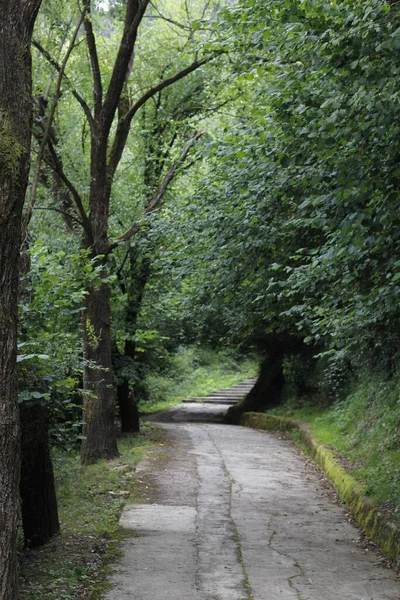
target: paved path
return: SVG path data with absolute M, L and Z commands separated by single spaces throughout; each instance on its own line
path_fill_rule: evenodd
M 400 600 L 400 584 L 395 572 L 383 567 L 378 554 L 360 542 L 360 534 L 349 522 L 344 509 L 335 503 L 334 495 L 319 471 L 299 453 L 290 441 L 271 434 L 238 427 L 199 421 L 205 413 L 207 420 L 217 419 L 227 406 L 206 406 L 186 404 L 162 416 L 165 441 L 161 448 L 154 449 L 141 464 L 136 475 L 136 504 L 126 506 L 121 521 L 123 526 L 132 529 L 132 536 L 124 542 L 123 554 L 110 581 L 114 588 L 105 596 L 109 600 Z

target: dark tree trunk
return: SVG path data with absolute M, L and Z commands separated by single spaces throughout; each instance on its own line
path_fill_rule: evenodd
M 121 433 L 139 433 L 140 429 L 140 422 L 138 406 L 133 391 L 130 387 L 127 379 L 123 379 L 121 383 L 117 387 L 117 399 L 120 413 L 121 425 Z
M 104 281 L 100 286 L 88 288 L 83 315 L 83 354 L 85 362 L 83 380 L 84 394 L 83 433 L 84 437 L 81 450 L 81 459 L 83 464 L 90 464 L 102 459 L 110 459 L 118 456 L 114 419 L 115 397 L 112 378 L 111 345 L 111 321 L 110 288 L 108 282 Z M 102 268 L 101 277 L 105 280 L 108 275 L 106 259 L 102 258 L 108 247 L 108 224 L 111 183 L 107 177 L 107 136 L 98 125 L 94 125 L 91 138 L 91 184 L 90 199 L 91 239 L 85 239 L 85 246 L 90 248 L 97 265 Z
M 279 405 L 282 401 L 285 382 L 283 371 L 283 361 L 286 355 L 301 352 L 305 347 L 301 338 L 283 334 L 268 338 L 263 344 L 266 357 L 261 364 L 259 376 L 255 384 L 249 393 L 243 401 L 229 409 L 226 416 L 227 421 L 231 422 L 235 422 L 240 414 L 251 411 L 258 411 L 273 408 Z
M 18 597 L 17 582 L 16 536 L 19 519 L 19 460 L 20 456 L 16 374 L 15 370 L 16 358 L 16 347 L 18 266 L 20 228 L 20 215 L 12 215 L 12 206 L 11 202 L 15 203 L 15 198 L 7 194 L 7 189 L 3 177 L 0 181 L 0 600 L 13 600 Z M 8 212 L 5 221 L 3 215 Z
M 284 356 L 278 353 L 275 355 L 268 356 L 261 364 L 259 376 L 254 386 L 249 393 L 241 406 L 242 411 L 257 411 L 261 409 L 273 408 L 279 405 L 282 399 L 284 383 L 284 379 L 282 363 Z
M 20 469 L 19 424 L 17 400 L 16 363 L 18 269 L 21 232 L 22 211 L 29 172 L 30 136 L 32 125 L 31 70 L 30 41 L 32 29 L 41 0 L 9 0 L 0 3 L 0 600 L 18 600 L 16 538 L 19 519 L 19 483 Z
M 20 490 L 23 528 L 26 547 L 37 547 L 46 543 L 51 537 L 59 532 L 58 510 L 48 432 L 49 428 L 49 416 L 47 408 L 38 401 L 31 401 L 20 404 L 21 438 L 21 469 Z M 30 274 L 30 260 L 28 236 L 26 231 L 20 257 L 20 272 L 25 278 Z M 32 301 L 32 292 L 29 292 L 21 279 L 20 296 L 27 305 Z M 28 338 L 28 332 L 21 330 L 20 335 L 23 342 Z
M 91 464 L 102 458 L 110 459 L 118 455 L 114 422 L 114 394 L 111 369 L 110 310 L 110 288 L 105 282 L 101 287 L 89 289 L 86 297 L 83 323 L 84 361 L 85 361 L 83 387 L 85 391 L 83 419 L 85 423 L 83 430 L 84 438 L 82 442 L 81 457 L 83 464 Z
M 60 532 L 53 469 L 48 435 L 49 421 L 47 409 L 39 403 L 23 403 L 20 410 L 21 418 L 21 474 L 20 489 L 22 505 L 22 517 L 25 545 L 32 548 L 43 545 L 54 535 Z
M 126 340 L 124 348 L 124 356 L 118 356 L 118 351 L 115 352 L 115 365 L 117 377 L 119 382 L 117 386 L 117 396 L 120 413 L 121 425 L 121 431 L 125 433 L 138 433 L 140 429 L 139 411 L 136 400 L 135 385 L 132 385 L 126 373 L 130 366 L 133 369 L 137 360 L 136 351 L 136 344 L 133 338 L 137 330 L 137 323 L 145 289 L 150 273 L 150 262 L 147 257 L 139 261 L 135 248 L 130 248 L 129 253 L 129 281 L 127 285 L 123 285 L 124 289 L 128 296 L 128 305 L 125 317 L 125 328 L 131 339 Z M 124 374 L 118 373 L 119 367 L 123 367 Z M 137 373 L 140 370 L 136 368 Z

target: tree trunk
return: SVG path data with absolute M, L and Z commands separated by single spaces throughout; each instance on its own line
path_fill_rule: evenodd
M 110 459 L 118 456 L 114 418 L 114 395 L 111 370 L 110 307 L 110 290 L 107 283 L 103 283 L 100 287 L 88 289 L 83 317 L 84 373 L 83 387 L 85 392 L 83 420 L 85 424 L 83 428 L 83 437 L 81 452 L 81 459 L 83 464 L 91 464 L 103 458 Z
M 41 0 L 9 0 L 0 4 L 0 600 L 18 600 L 16 538 L 19 519 L 19 478 L 20 474 L 19 425 L 17 398 L 16 365 L 18 271 L 19 252 L 21 241 L 21 231 L 22 211 L 29 172 L 30 138 L 32 125 L 31 66 L 30 45 L 32 28 Z
M 26 547 L 37 547 L 46 543 L 51 537 L 59 532 L 59 526 L 57 502 L 52 461 L 48 436 L 49 422 L 49 415 L 46 407 L 36 400 L 31 401 L 20 404 L 21 436 L 21 469 L 20 492 L 22 504 L 22 518 L 25 543 Z M 30 260 L 28 234 L 26 229 L 23 233 L 25 238 L 20 252 L 20 273 L 25 278 L 29 276 L 30 268 Z M 20 297 L 28 305 L 33 299 L 32 294 L 23 283 L 23 278 L 20 285 Z M 20 330 L 20 339 L 25 342 L 29 336 L 29 332 Z
M 259 376 L 255 384 L 243 402 L 240 406 L 241 412 L 252 411 L 256 411 L 263 409 L 273 408 L 279 405 L 282 399 L 284 380 L 282 362 L 285 355 L 279 354 L 269 356 L 262 362 Z
M 128 284 L 124 288 L 128 296 L 128 304 L 125 319 L 125 328 L 131 338 L 125 341 L 124 354 L 122 357 L 118 356 L 118 349 L 115 353 L 115 367 L 118 372 L 119 365 L 126 371 L 129 365 L 132 369 L 137 358 L 136 353 L 136 344 L 134 340 L 134 336 L 137 330 L 137 323 L 140 310 L 146 285 L 150 275 L 150 261 L 146 256 L 143 260 L 138 259 L 137 253 L 134 247 L 131 247 L 129 251 L 129 260 L 130 268 Z M 125 433 L 138 433 L 140 429 L 139 411 L 135 397 L 135 388 L 126 375 L 121 375 L 117 373 L 119 381 L 117 388 L 117 398 L 120 411 L 121 425 L 121 431 Z
M 243 401 L 231 407 L 226 414 L 226 421 L 235 423 L 242 413 L 250 411 L 258 411 L 273 408 L 279 405 L 282 401 L 285 382 L 283 372 L 283 361 L 285 357 L 290 354 L 301 352 L 305 347 L 301 339 L 287 334 L 276 335 L 264 340 L 263 346 L 266 356 L 261 364 L 259 376 L 255 384 L 249 393 Z
M 16 361 L 17 297 L 18 281 L 18 263 L 20 228 L 19 215 L 11 215 L 3 222 L 4 210 L 11 209 L 14 199 L 11 194 L 8 198 L 3 179 L 0 183 L 0 600 L 14 600 L 18 599 L 16 540 L 19 517 L 19 480 L 20 462 L 18 408 L 17 402 Z
M 140 422 L 138 406 L 133 391 L 130 387 L 127 379 L 123 379 L 121 383 L 117 385 L 117 399 L 119 407 L 121 423 L 121 433 L 139 433 L 140 429 Z
M 22 517 L 25 545 L 32 548 L 43 545 L 54 535 L 60 532 L 53 470 L 48 435 L 49 422 L 47 410 L 44 406 L 37 402 L 28 402 L 21 405 L 21 431 L 22 435 L 21 450 L 21 474 L 20 489 L 22 504 Z

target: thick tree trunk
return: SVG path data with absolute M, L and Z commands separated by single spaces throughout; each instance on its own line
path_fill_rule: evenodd
M 54 535 L 60 532 L 52 461 L 48 436 L 49 420 L 46 408 L 37 403 L 22 403 L 21 408 L 21 431 L 22 435 L 21 452 L 21 474 L 20 489 L 22 505 L 22 517 L 25 545 L 32 548 L 43 545 Z
M 19 519 L 19 475 L 20 467 L 19 430 L 16 374 L 15 370 L 16 358 L 17 296 L 18 282 L 18 263 L 20 228 L 19 216 L 10 214 L 8 219 L 3 220 L 4 211 L 12 207 L 7 205 L 16 200 L 10 195 L 8 199 L 3 179 L 0 183 L 0 600 L 14 600 L 18 598 L 17 585 L 17 569 L 16 538 Z
M 84 391 L 85 389 L 83 419 L 85 423 L 83 430 L 84 438 L 82 442 L 81 457 L 83 464 L 91 464 L 103 458 L 110 459 L 118 455 L 114 417 L 114 395 L 111 370 L 110 307 L 110 290 L 108 284 L 104 283 L 101 287 L 89 289 L 85 303 L 85 311 L 83 315 L 84 372 Z
M 17 399 L 16 368 L 18 266 L 21 232 L 22 211 L 29 171 L 30 137 L 32 122 L 31 81 L 31 60 L 30 51 L 31 33 L 40 0 L 9 0 L 0 3 L 0 600 L 18 600 L 16 538 L 19 519 L 19 478 L 20 472 L 19 451 L 19 425 Z
M 110 459 L 118 455 L 114 420 L 115 398 L 112 379 L 111 344 L 111 319 L 110 290 L 107 280 L 99 286 L 88 288 L 82 320 L 83 338 L 84 373 L 83 378 L 84 395 L 83 436 L 81 451 L 82 464 L 90 464 L 102 459 Z M 85 242 L 85 246 L 91 249 L 92 255 L 102 269 L 101 278 L 106 279 L 108 275 L 105 255 L 108 247 L 108 224 L 111 183 L 107 175 L 107 132 L 102 131 L 102 127 L 98 123 L 93 126 L 91 138 L 91 172 L 90 213 L 91 231 Z
M 283 394 L 284 380 L 282 362 L 285 355 L 277 354 L 267 357 L 261 364 L 259 376 L 254 386 L 240 406 L 242 412 L 249 411 L 257 411 L 261 409 L 273 408 L 280 404 Z
M 227 422 L 236 422 L 239 416 L 244 412 L 265 410 L 278 406 L 282 401 L 285 382 L 283 371 L 283 361 L 286 355 L 301 352 L 305 347 L 301 339 L 290 335 L 282 334 L 283 335 L 273 336 L 264 341 L 264 351 L 266 356 L 261 365 L 259 377 L 252 389 L 243 401 L 238 404 L 231 407 L 228 411 L 226 417 Z

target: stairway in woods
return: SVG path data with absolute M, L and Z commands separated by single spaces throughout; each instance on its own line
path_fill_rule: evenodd
M 244 381 L 235 385 L 230 388 L 224 388 L 207 396 L 187 399 L 182 402 L 186 403 L 197 403 L 220 404 L 232 405 L 235 404 L 244 398 L 250 391 L 254 385 L 257 378 L 249 378 Z

